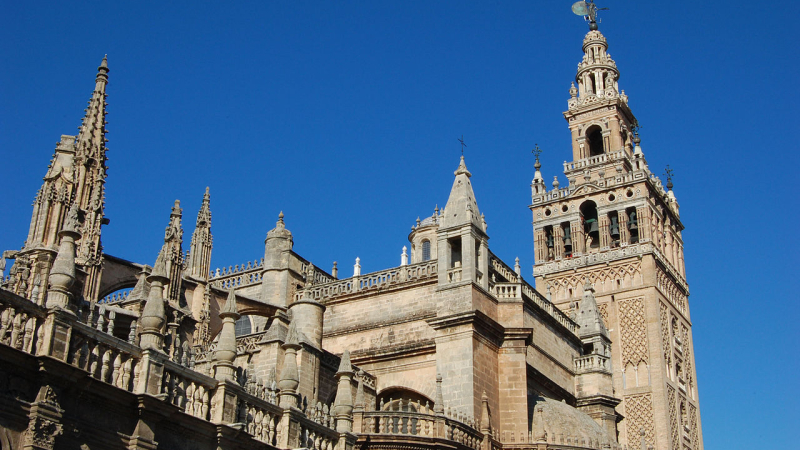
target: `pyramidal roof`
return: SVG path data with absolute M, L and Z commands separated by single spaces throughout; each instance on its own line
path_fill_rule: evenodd
M 459 166 L 455 172 L 455 179 L 446 205 L 444 210 L 442 228 L 447 228 L 471 224 L 482 230 L 481 214 L 478 207 L 470 180 L 471 174 L 467 168 L 462 154 Z
M 579 336 L 581 337 L 599 334 L 608 337 L 608 333 L 605 326 L 594 296 L 595 291 L 592 284 L 587 280 L 584 287 L 584 293 L 582 299 L 579 304 L 575 322 L 580 325 Z

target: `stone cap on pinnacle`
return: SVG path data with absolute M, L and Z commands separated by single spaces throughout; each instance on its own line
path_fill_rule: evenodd
M 283 210 L 278 215 L 278 220 L 275 227 L 267 233 L 267 239 L 274 238 L 282 238 L 292 240 L 292 233 L 285 227 L 284 216 Z
M 220 312 L 219 316 L 222 318 L 228 317 L 232 317 L 237 320 L 240 316 L 237 307 L 235 289 L 230 289 L 228 293 L 227 299 L 225 304 Z

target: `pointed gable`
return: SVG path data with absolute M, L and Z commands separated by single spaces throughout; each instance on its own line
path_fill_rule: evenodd
M 441 227 L 444 228 L 456 227 L 468 224 L 472 224 L 483 230 L 481 216 L 470 180 L 471 175 L 466 166 L 463 155 L 455 173 L 455 177 L 449 198 L 445 207 Z

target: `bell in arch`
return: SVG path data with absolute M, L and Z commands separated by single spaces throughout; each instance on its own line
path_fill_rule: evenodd
M 597 219 L 588 219 L 585 221 L 587 228 L 587 233 L 591 233 L 599 231 Z
M 546 243 L 547 247 L 552 248 L 554 245 L 554 239 L 552 234 L 548 234 Z
M 610 235 L 615 238 L 617 238 L 620 236 L 618 220 L 617 216 L 611 216 L 610 221 L 611 221 L 610 226 Z
M 630 212 L 628 226 L 629 230 L 637 230 L 638 228 L 637 215 L 635 210 Z
M 571 233 L 570 226 L 569 228 L 568 226 L 564 228 L 564 243 L 565 247 L 570 247 L 572 246 Z

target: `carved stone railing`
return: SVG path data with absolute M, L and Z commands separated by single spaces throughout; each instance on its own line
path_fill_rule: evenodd
M 361 429 L 353 432 L 377 436 L 383 435 L 390 436 L 414 436 L 428 438 L 446 439 L 475 450 L 480 450 L 484 435 L 471 426 L 456 419 L 440 414 L 433 414 L 429 412 L 422 412 L 389 410 L 385 411 L 356 412 L 362 417 L 354 419 L 356 423 L 361 423 Z
M 579 170 L 598 164 L 618 160 L 629 160 L 626 150 L 622 149 L 616 151 L 586 158 L 571 162 L 564 162 L 564 172 L 569 177 L 568 172 Z
M 29 301 L 21 300 L 12 294 L 0 291 L 4 295 L 0 296 L 0 344 L 4 344 L 30 354 L 37 354 L 42 340 L 41 332 L 46 316 L 46 309 Z
M 320 301 L 362 292 L 376 291 L 409 283 L 414 283 L 436 278 L 437 274 L 437 261 L 433 260 L 416 264 L 403 266 L 327 283 L 312 286 L 295 294 L 295 301 L 304 298 L 309 298 Z
M 506 280 L 510 282 L 515 282 L 521 277 L 515 271 L 505 264 L 502 260 L 492 254 L 490 257 L 490 268 L 495 271 L 499 275 Z
M 262 274 L 262 269 L 259 267 L 255 267 L 244 271 L 240 271 L 230 274 L 211 279 L 210 282 L 211 286 L 223 289 L 229 289 L 257 284 L 261 282 Z
M 167 359 L 164 363 L 160 392 L 166 401 L 176 406 L 188 414 L 205 420 L 209 418 L 210 399 L 213 391 L 216 387 L 217 381 L 212 378 L 178 364 Z
M 611 367 L 610 358 L 606 356 L 594 354 L 582 356 L 574 358 L 574 364 L 575 372 L 578 374 L 593 372 L 604 372 L 611 373 Z
M 318 423 L 307 417 L 298 417 L 300 433 L 299 440 L 299 447 L 316 450 L 333 450 L 339 438 L 339 433 L 335 431 L 332 420 L 325 424 Z
M 141 369 L 140 363 L 142 355 L 141 348 L 131 343 L 117 338 L 108 333 L 108 328 L 102 329 L 102 314 L 98 320 L 100 326 L 93 327 L 77 321 L 71 324 L 70 342 L 65 362 L 88 372 L 91 377 L 110 384 L 127 391 L 133 392 L 138 381 L 138 375 Z
M 494 294 L 496 298 L 501 299 L 521 299 L 521 287 L 519 283 L 496 283 L 494 286 Z
M 457 268 L 452 268 L 447 270 L 447 281 L 450 283 L 456 283 L 462 281 L 462 268 L 460 267 L 455 267 Z
M 534 289 L 526 282 L 522 279 L 521 288 L 523 296 L 528 298 L 542 310 L 544 311 L 552 317 L 559 323 L 574 334 L 577 333 L 579 326 L 573 321 L 563 312 L 551 302 Z
M 238 416 L 238 423 L 244 424 L 244 430 L 258 440 L 271 445 L 277 445 L 277 429 L 283 410 L 274 403 L 275 399 L 273 395 L 270 398 L 271 402 L 258 396 L 245 393 L 239 393 Z
M 502 261 L 494 255 L 490 256 L 490 266 L 498 275 L 510 281 L 506 282 L 496 282 L 490 285 L 490 292 L 498 299 L 524 299 L 526 298 L 535 304 L 542 310 L 571 332 L 576 333 L 578 328 L 577 324 L 573 321 L 557 307 L 532 287 L 525 280 Z
M 624 447 L 615 442 L 604 441 L 596 438 L 586 438 L 585 436 L 569 434 L 571 430 L 566 432 L 552 433 L 548 431 L 545 440 L 539 441 L 534 437 L 530 431 L 513 432 L 509 431 L 498 433 L 499 439 L 504 450 L 527 450 L 534 448 L 545 450 L 628 450 L 628 447 Z
M 160 349 L 143 349 L 135 344 L 135 332 L 125 340 L 114 336 L 115 327 L 114 318 L 127 313 L 118 308 L 99 305 L 87 311 L 85 303 L 79 314 L 57 308 L 48 309 L 0 288 L 0 344 L 39 357 L 45 357 L 53 364 L 69 365 L 84 371 L 85 375 L 112 387 L 136 394 L 150 396 L 174 406 L 182 413 L 207 421 L 231 424 L 242 423 L 243 431 L 255 439 L 273 447 L 290 448 L 312 448 L 318 450 L 332 450 L 342 437 L 334 429 L 331 413 L 322 408 L 282 408 L 277 405 L 278 390 L 273 381 L 267 388 L 262 380 L 257 383 L 245 383 L 245 388 L 231 380 L 219 381 L 194 369 L 192 361 L 176 362 Z M 69 381 L 73 383 L 78 372 L 68 370 Z M 232 398 L 234 408 L 226 407 Z M 60 376 L 61 371 L 54 371 L 52 376 Z M 135 320 L 130 328 L 135 331 Z M 282 433 L 285 441 L 279 442 Z

